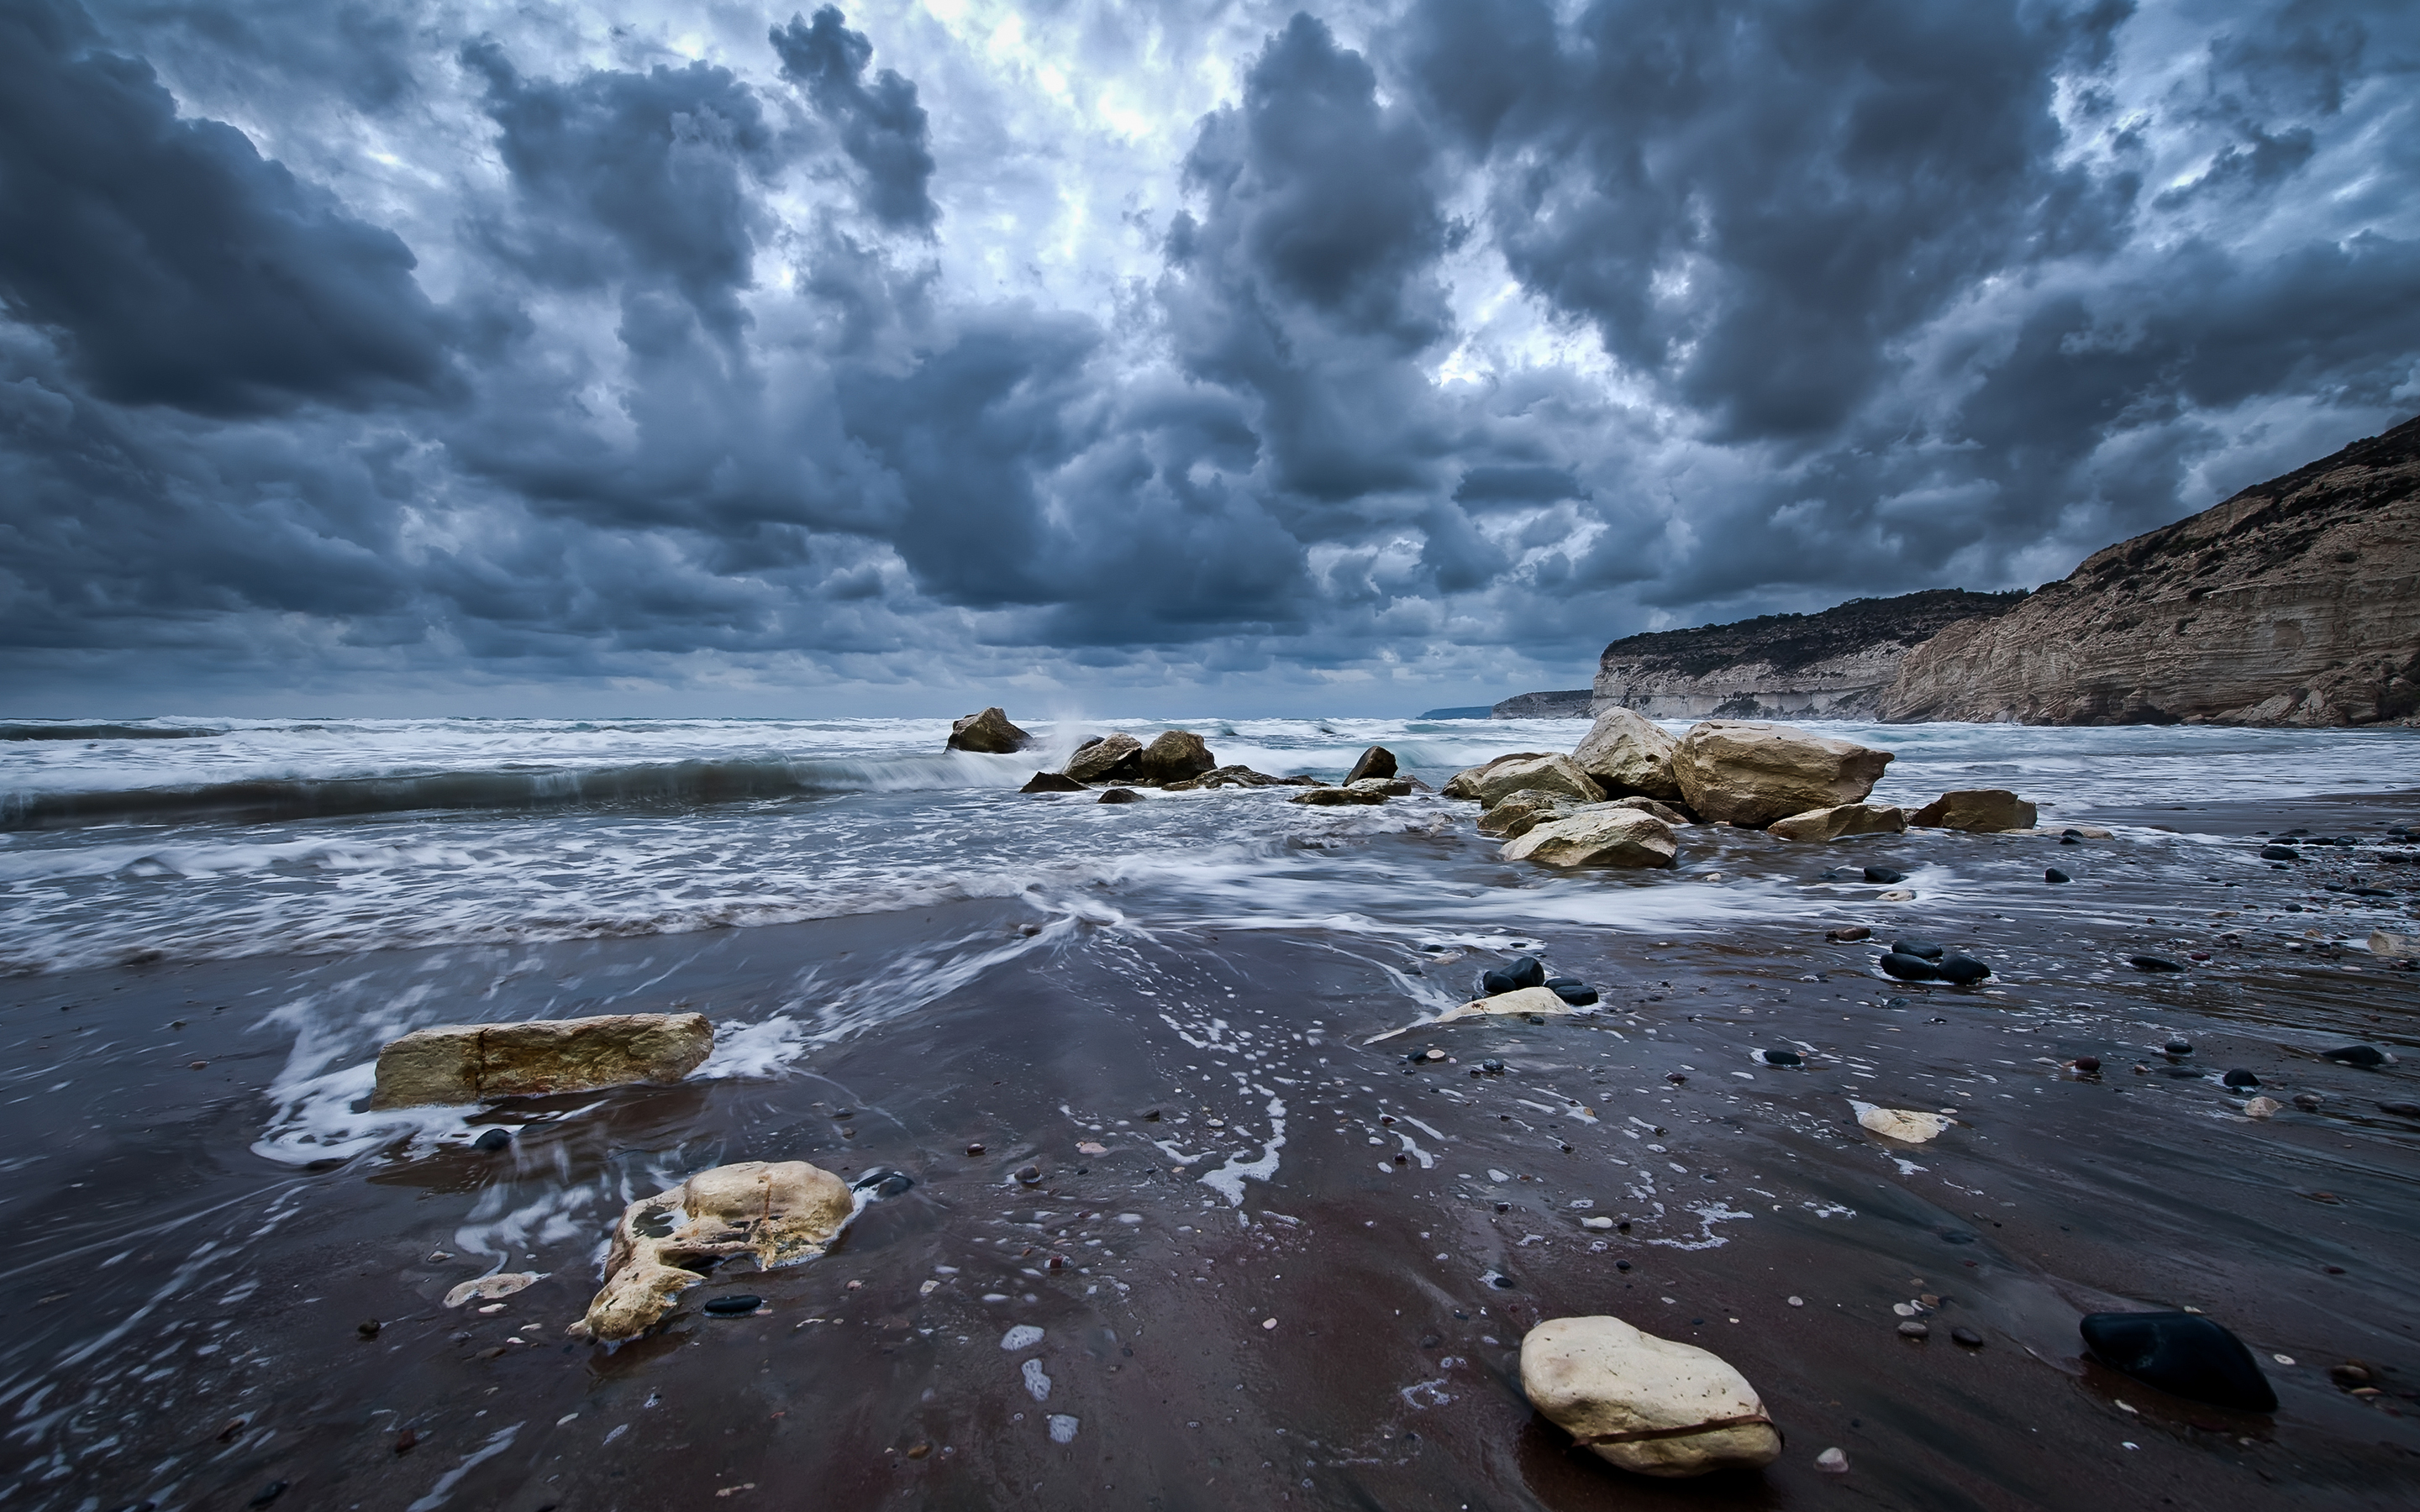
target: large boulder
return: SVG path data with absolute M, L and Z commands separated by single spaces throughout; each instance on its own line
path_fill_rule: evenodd
M 1537 752 L 1511 752 L 1493 758 L 1486 762 L 1459 771 L 1440 790 L 1442 795 L 1449 798 L 1476 799 L 1480 797 L 1479 782 L 1494 768 L 1507 763 L 1536 760 L 1552 753 Z
M 1767 832 L 1782 840 L 1804 841 L 1834 841 L 1855 835 L 1901 832 L 1908 826 L 1902 810 L 1895 807 L 1868 805 L 1859 803 L 1807 811 L 1779 820 L 1767 826 Z
M 1683 736 L 1672 755 L 1673 772 L 1686 805 L 1705 821 L 1759 828 L 1793 814 L 1864 801 L 1892 758 L 1891 753 L 1779 724 L 1715 719 L 1696 724 Z
M 1515 839 L 1543 823 L 1568 816 L 1578 805 L 1568 795 L 1535 789 L 1525 789 L 1507 795 L 1481 813 L 1477 825 L 1481 833 Z
M 1907 825 L 1917 827 L 1935 827 L 1986 833 L 2034 828 L 2038 815 L 2036 806 L 2007 790 L 1959 790 L 1947 793 L 1906 816 Z
M 1032 745 L 1032 737 L 1009 720 L 1001 708 L 994 706 L 954 721 L 946 746 L 950 749 L 986 753 L 1012 753 Z
M 1631 868 L 1662 868 L 1673 866 L 1678 847 L 1670 827 L 1651 815 L 1634 810 L 1606 805 L 1540 825 L 1507 843 L 1500 853 L 1505 860 L 1529 860 L 1555 867 L 1608 866 Z
M 1639 795 L 1668 801 L 1679 801 L 1683 795 L 1673 773 L 1672 757 L 1679 741 L 1634 709 L 1616 707 L 1600 716 L 1572 753 L 1572 760 L 1611 795 Z
M 1486 810 L 1511 795 L 1526 789 L 1560 794 L 1579 803 L 1603 802 L 1606 795 L 1598 785 L 1568 758 L 1558 753 L 1493 763 L 1472 783 L 1473 794 Z
M 573 1336 L 611 1344 L 636 1337 L 659 1321 L 684 1291 L 700 1283 L 712 1262 L 744 1253 L 765 1270 L 823 1255 L 855 1213 L 851 1190 L 835 1175 L 806 1162 L 746 1162 L 706 1170 L 669 1191 L 628 1204 L 617 1223 L 607 1259 L 604 1283 L 582 1318 L 566 1330 Z
M 1601 1458 L 1627 1471 L 1658 1477 L 1688 1477 L 1726 1469 L 1757 1469 L 1779 1458 L 1783 1443 L 1756 1392 L 1734 1366 L 1706 1350 L 1643 1333 L 1618 1318 L 1601 1316 L 1549 1319 L 1528 1332 L 1521 1344 L 1520 1375 L 1524 1394 L 1538 1412 Z
M 1140 773 L 1142 743 L 1125 733 L 1114 733 L 1079 745 L 1062 770 L 1062 774 L 1083 783 L 1093 783 L 1117 778 L 1131 779 Z
M 1155 784 L 1187 780 L 1215 770 L 1218 764 L 1201 736 L 1189 731 L 1165 731 L 1140 753 L 1140 780 Z
M 1345 779 L 1347 784 L 1368 778 L 1391 779 L 1398 775 L 1398 761 L 1395 755 L 1384 746 L 1373 745 L 1362 753 L 1349 772 Z
M 628 1014 L 504 1024 L 434 1026 L 412 1031 L 382 1046 L 377 1063 L 371 1106 L 384 1108 L 475 1103 L 511 1096 L 582 1091 L 626 1084 L 679 1082 L 706 1060 L 713 1046 L 712 1029 L 703 1013 Z

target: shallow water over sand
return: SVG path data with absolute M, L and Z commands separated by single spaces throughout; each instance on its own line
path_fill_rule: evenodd
M 811 1494 L 819 1505 L 1807 1505 L 1853 1487 L 1882 1506 L 2398 1504 L 2412 1463 L 2416 1123 L 2378 1104 L 2415 1102 L 2414 980 L 2357 949 L 2377 923 L 2411 930 L 2412 868 L 2373 842 L 2281 872 L 2257 857 L 2256 828 L 2365 836 L 2420 818 L 2409 796 L 2225 803 L 2267 761 L 2323 790 L 2410 788 L 2409 740 L 2234 732 L 1936 732 L 1874 733 L 1903 751 L 1885 797 L 2000 779 L 2117 832 L 2110 841 L 1916 834 L 1820 848 L 1694 829 L 1674 874 L 1553 876 L 1498 862 L 1465 806 L 1423 797 L 1360 812 L 1290 809 L 1278 792 L 1167 795 L 1115 809 L 979 785 L 700 801 L 676 795 L 242 822 L 232 814 L 16 831 L 1 936 L 23 974 L 0 986 L 0 1130 L 9 1152 L 11 1322 L 0 1350 L 0 1458 L 22 1506 L 239 1506 L 277 1480 L 286 1504 L 407 1508 L 699 1505 Z M 1603 1311 L 1720 1351 L 1760 1387 L 1790 1446 L 1762 1476 L 1672 1489 L 1621 1476 L 1530 1417 L 1513 1379 L 1519 1333 L 1539 1317 Z M 710 1279 L 659 1336 L 611 1354 L 567 1344 L 619 1206 L 709 1165 L 757 1157 L 909 1174 L 820 1262 Z M 678 1007 L 717 1020 L 717 1055 L 690 1084 L 398 1117 L 359 1111 L 377 1043 L 411 1026 Z M 2250 1341 L 2283 1399 L 2273 1420 L 2188 1407 L 2077 1360 L 2082 1311 L 2197 1305 Z M 1371 1042 L 1462 999 L 1478 969 L 1523 949 L 1605 991 L 1596 1015 L 1442 1026 Z M 1914 989 L 1877 977 L 1872 948 L 1823 943 L 1842 922 L 1926 934 L 1995 965 L 1981 990 Z M 1370 732 L 1215 737 L 1220 759 L 1337 774 Z M 1428 774 L 1493 749 L 1567 748 L 1577 726 L 1443 727 Z M 1958 1112 L 1933 1144 L 1894 1147 L 1855 1126 L 1850 1101 Z M 2215 1078 L 2237 1066 L 2321 1104 L 2253 1122 Z M 520 1269 L 546 1276 L 490 1315 L 440 1304 L 458 1281 Z M 1821 873 L 1882 860 L 1909 873 L 1912 903 Z M 2402 1052 L 2405 1064 L 2365 1072 L 2315 1057 L 2355 1039 Z M 1899 1339 L 1893 1303 L 1946 1297 L 1926 1343 Z M 2324 1371 L 2349 1358 L 2380 1367 L 2388 1395 L 2351 1398 Z M 766 1316 L 713 1319 L 700 1304 L 739 1291 L 767 1298 Z M 2125 964 L 2149 950 L 2192 967 L 2152 977 Z M 502 1156 L 468 1145 L 496 1124 L 519 1131 Z M 1832 1444 L 1851 1457 L 1845 1484 L 1812 1468 Z

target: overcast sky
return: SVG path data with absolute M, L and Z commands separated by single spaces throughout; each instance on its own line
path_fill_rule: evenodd
M 1331 5 L 860 0 L 843 8 L 337 0 L 0 0 L 0 702 L 8 713 L 1400 713 L 1585 682 L 1612 637 L 1930 587 L 2033 586 L 2087 554 L 2420 411 L 2420 32 L 2408 3 L 2008 5 L 1995 0 L 1423 0 Z

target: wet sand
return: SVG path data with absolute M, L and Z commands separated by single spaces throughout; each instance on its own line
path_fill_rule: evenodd
M 1877 863 L 1946 866 L 1973 880 L 1955 909 L 1828 883 L 1835 923 L 1937 939 L 1998 969 L 1980 989 L 1912 988 L 1874 975 L 1872 945 L 1830 945 L 1803 919 L 1667 934 L 1559 925 L 1523 937 L 1555 969 L 1599 984 L 1601 1011 L 1540 1024 L 1484 1019 L 1364 1042 L 1417 1016 L 1393 973 L 1463 984 L 1502 953 L 1306 930 L 1207 931 L 1130 908 L 1128 928 L 1074 925 L 907 1013 L 812 1048 L 783 1072 L 502 1105 L 486 1118 L 522 1130 L 511 1152 L 391 1148 L 302 1167 L 256 1154 L 296 1047 L 287 1003 L 450 1002 L 465 1021 L 694 1007 L 728 1023 L 815 1007 L 800 980 L 917 971 L 1033 926 L 1014 903 L 652 939 L 117 968 L 0 982 L 0 1128 L 9 1183 L 0 1448 L 8 1507 L 242 1507 L 281 1481 L 280 1507 L 994 1506 L 1782 1507 L 1854 1499 L 1892 1507 L 2408 1505 L 2419 1451 L 2420 1122 L 2378 1104 L 2420 1102 L 2420 980 L 2359 948 L 2375 922 L 2409 932 L 2420 867 L 2333 852 L 2281 872 L 2242 864 L 2255 830 L 2366 834 L 2420 819 L 2420 798 L 2092 816 L 2231 838 L 2207 876 L 2138 842 L 1915 834 L 1820 848 L 1694 830 L 1679 874 L 1606 886 L 1715 887 Z M 656 1336 L 610 1354 L 562 1336 L 595 1288 L 597 1247 L 618 1204 L 710 1165 L 753 1157 L 907 1172 L 914 1187 L 870 1205 L 828 1258 L 764 1274 L 717 1272 Z M 1761 1474 L 1664 1485 L 1614 1472 L 1531 1414 L 1517 1391 L 1517 1340 L 1539 1319 L 1599 1311 L 1721 1352 L 1755 1383 L 1788 1441 Z M 2252 1345 L 2282 1400 L 2273 1417 L 2180 1403 L 2078 1359 L 2080 1313 L 2178 1305 L 2202 1308 Z M 1848 1100 L 1957 1113 L 1932 1144 L 1897 1147 L 1856 1127 Z M 547 1273 L 491 1315 L 440 1304 L 454 1284 L 499 1268 Z M 2321 1106 L 2251 1121 L 2216 1078 L 2236 1066 Z M 1465 834 L 1368 841 L 1407 871 L 1478 847 Z M 2401 1054 L 2402 1066 L 2361 1072 L 2314 1054 L 2356 1040 Z M 1940 1297 L 1926 1342 L 1898 1337 L 1893 1304 Z M 2378 1371 L 2385 1395 L 2354 1398 L 2326 1370 L 2352 1359 Z M 767 1299 L 763 1316 L 710 1319 L 699 1304 L 742 1291 Z M 2381 901 L 2325 890 L 2357 873 L 2394 890 Z M 2149 950 L 2192 967 L 2153 976 L 2124 963 Z M 1799 1049 L 1798 1069 L 1752 1060 L 1761 1048 Z M 1813 1468 L 1837 1444 L 1847 1476 Z

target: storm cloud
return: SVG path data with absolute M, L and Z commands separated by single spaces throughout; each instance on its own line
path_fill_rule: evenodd
M 2083 556 L 2420 410 L 2420 52 L 2393 5 L 1944 4 L 1936 0 L 1416 0 L 1321 9 L 1249 3 L 1168 16 L 1115 5 L 768 8 L 180 0 L 27 0 L 0 16 L 0 612 L 13 713 L 256 708 L 942 713 L 1004 698 L 1026 707 L 1392 713 L 1578 681 L 1617 635 L 1931 586 L 2028 587 Z

